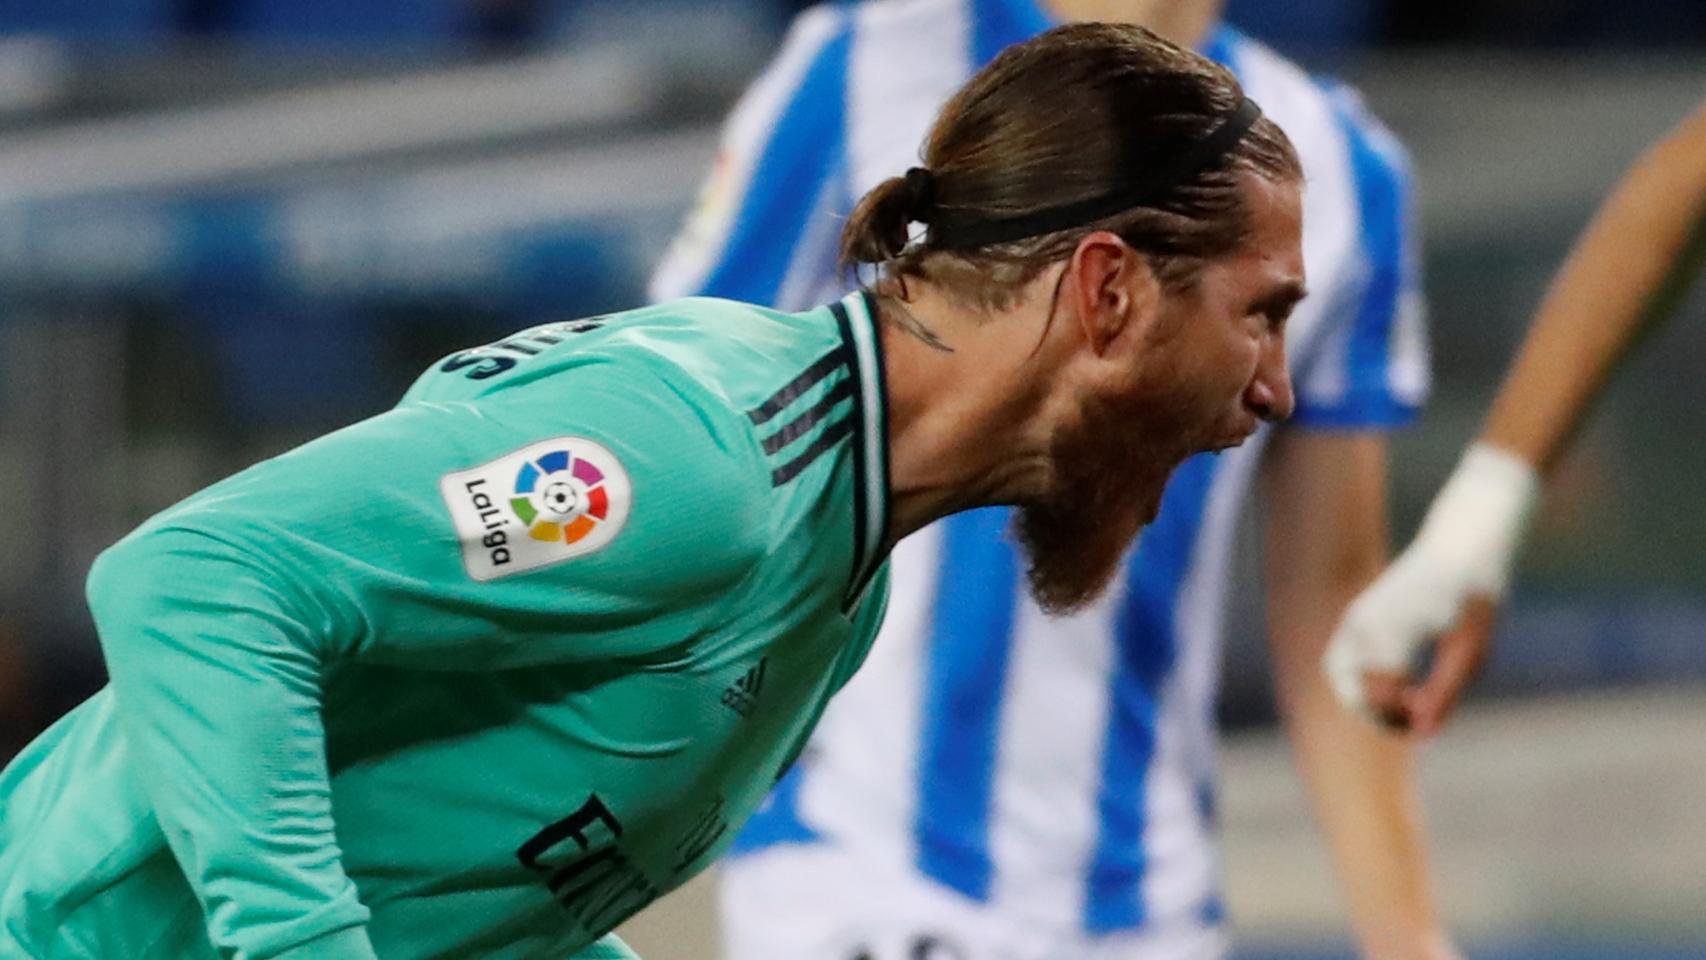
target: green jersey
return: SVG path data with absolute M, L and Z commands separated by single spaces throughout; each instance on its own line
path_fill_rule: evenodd
M 535 329 L 448 358 L 422 377 L 396 408 L 239 473 L 151 519 L 95 562 L 88 590 L 112 683 L 38 739 L 0 777 L 0 955 L 42 958 L 552 958 L 628 955 L 607 931 L 715 858 L 788 763 L 831 695 L 861 663 L 881 616 L 888 492 L 882 371 L 869 302 L 860 296 L 797 315 L 705 298 Z

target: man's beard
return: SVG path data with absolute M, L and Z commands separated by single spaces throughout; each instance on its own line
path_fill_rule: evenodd
M 1189 419 L 1179 406 L 1144 390 L 1129 400 L 1087 403 L 1081 425 L 1057 438 L 1053 458 L 1057 476 L 1050 492 L 1021 506 L 1014 521 L 1015 535 L 1026 556 L 1031 594 L 1044 611 L 1058 615 L 1080 610 L 1103 593 L 1136 535 L 1153 517 L 1166 483 L 1175 468 L 1197 448 L 1189 436 Z

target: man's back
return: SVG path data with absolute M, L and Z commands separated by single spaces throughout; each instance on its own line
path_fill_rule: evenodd
M 89 595 L 116 682 L 62 721 L 0 776 L 0 942 L 34 957 L 189 957 L 321 949 L 361 931 L 381 956 L 568 956 L 715 857 L 788 762 L 825 701 L 863 659 L 884 602 L 878 550 L 887 508 L 878 358 L 863 299 L 793 316 L 717 301 L 693 301 L 525 331 L 437 364 L 394 410 L 255 466 L 156 516 L 96 562 Z

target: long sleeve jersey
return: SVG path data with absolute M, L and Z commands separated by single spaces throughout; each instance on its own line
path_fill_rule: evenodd
M 0 955 L 42 958 L 561 958 L 623 955 L 608 930 L 715 858 L 793 757 L 829 697 L 862 661 L 881 616 L 888 479 L 881 362 L 869 304 L 860 296 L 796 315 L 704 298 L 532 329 L 435 364 L 394 409 L 245 470 L 154 517 L 96 560 L 88 591 L 112 683 L 49 730 L 0 774 Z

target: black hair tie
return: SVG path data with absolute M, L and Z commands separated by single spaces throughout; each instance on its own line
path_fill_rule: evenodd
M 904 181 L 907 192 L 909 219 L 916 222 L 929 224 L 931 217 L 931 209 L 934 205 L 936 185 L 934 175 L 925 167 L 912 167 L 905 172 Z
M 1024 239 L 1091 223 L 1158 200 L 1218 163 L 1234 150 L 1261 116 L 1260 108 L 1250 99 L 1241 97 L 1237 104 L 1223 116 L 1215 128 L 1170 159 L 1141 170 L 1127 171 L 1128 180 L 1103 195 L 1021 215 L 981 220 L 949 217 L 943 222 L 931 223 L 930 240 L 934 249 L 961 250 Z

